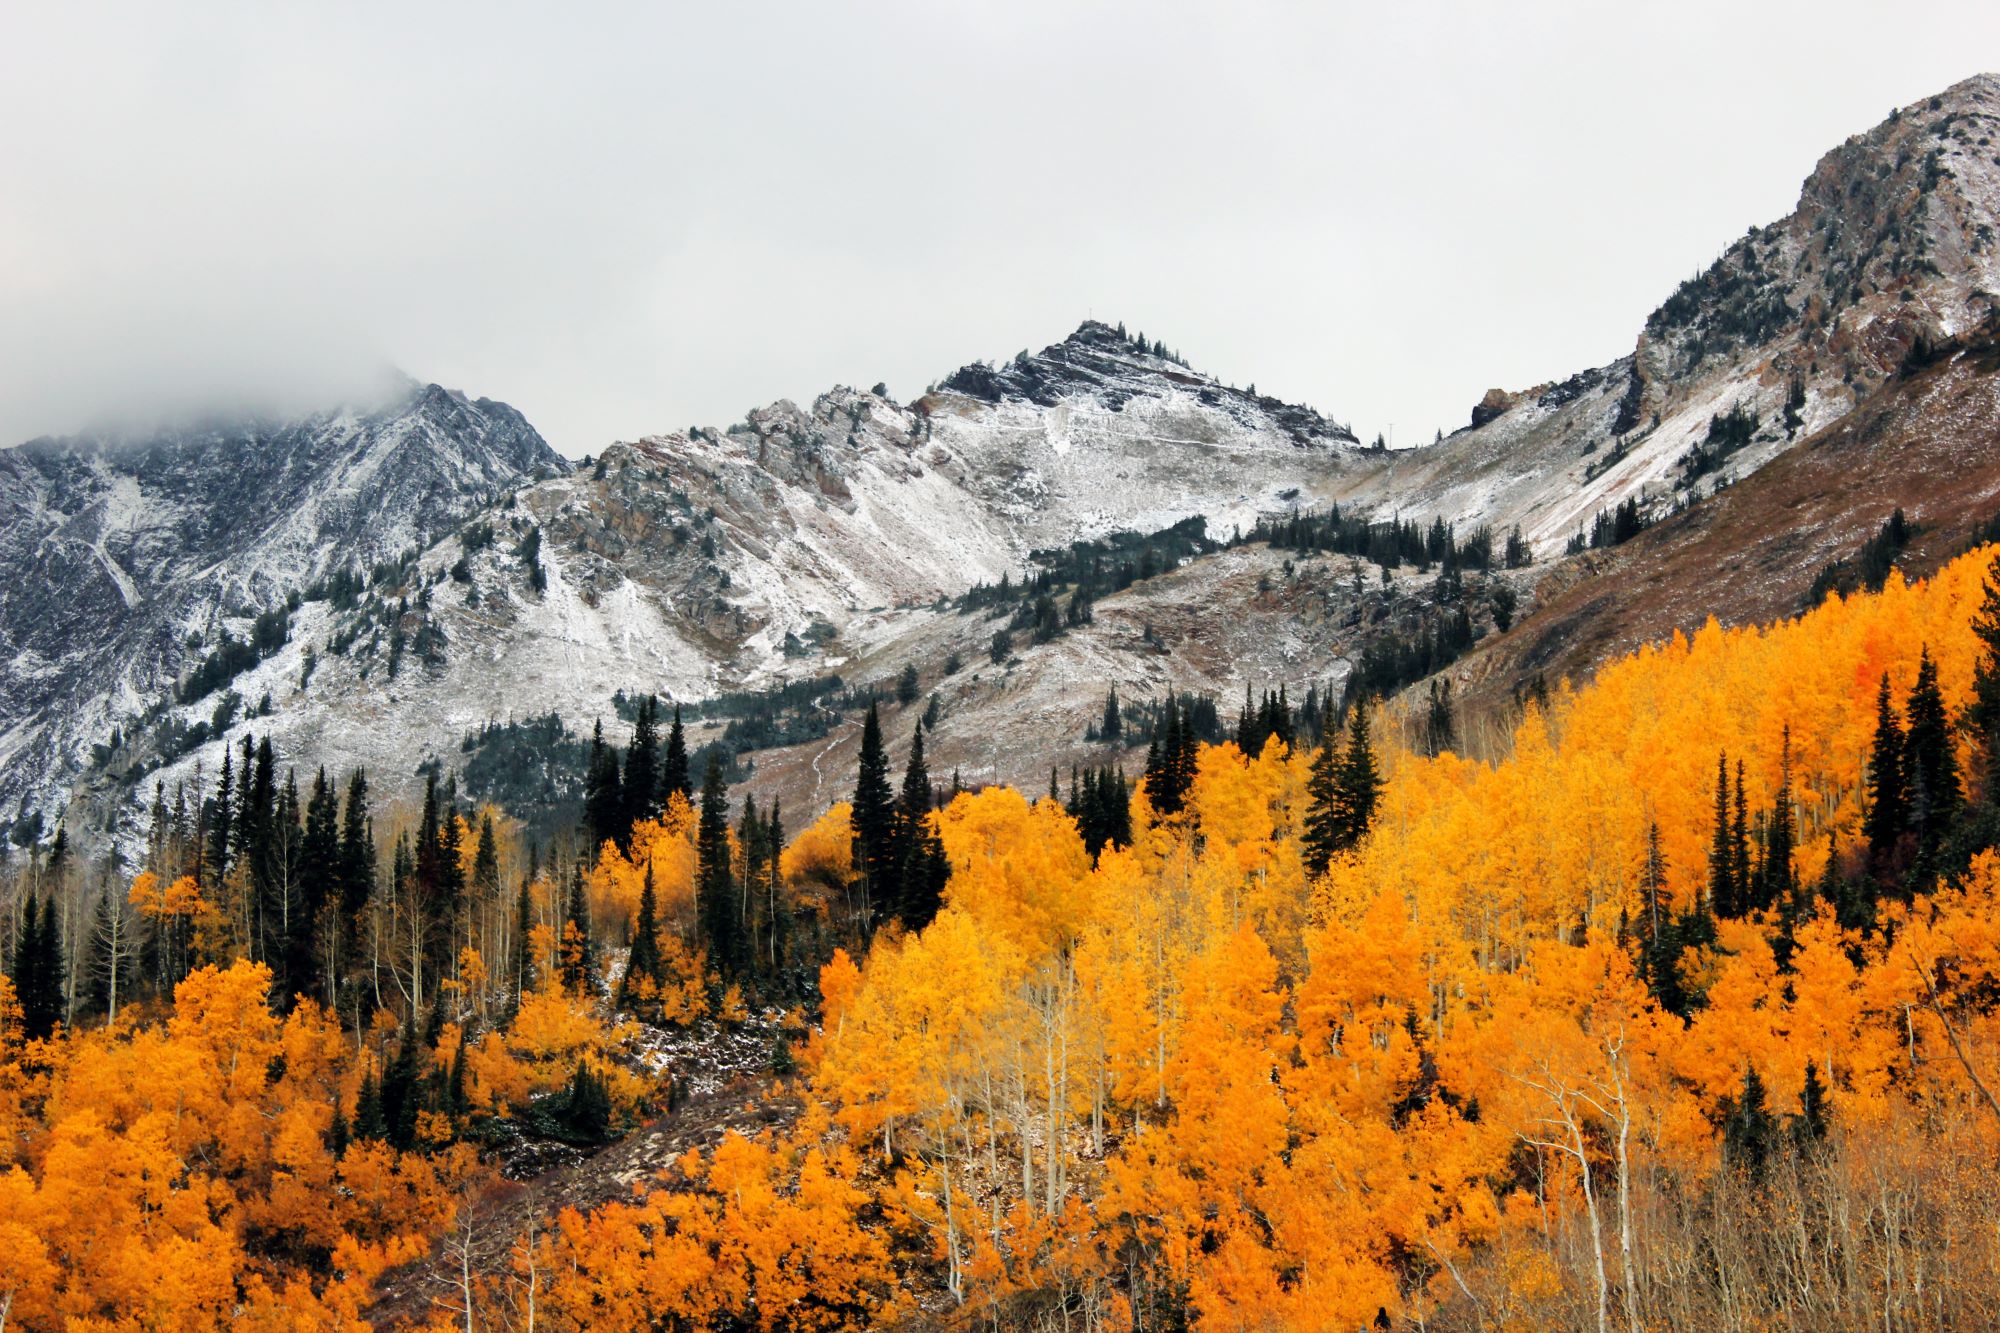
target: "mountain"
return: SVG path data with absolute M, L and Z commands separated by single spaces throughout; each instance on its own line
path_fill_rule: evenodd
M 247 728 L 304 762 L 367 766 L 386 795 L 407 794 L 431 765 L 460 771 L 473 794 L 547 808 L 576 800 L 576 741 L 598 719 L 622 743 L 628 697 L 651 690 L 689 705 L 698 740 L 723 744 L 751 789 L 812 811 L 850 785 L 858 710 L 914 671 L 917 699 L 885 711 L 892 750 L 930 713 L 932 772 L 1040 788 L 1049 766 L 1143 762 L 1143 731 L 1111 743 L 1091 734 L 1110 686 L 1138 711 L 1179 690 L 1218 699 L 1225 721 L 1246 688 L 1336 694 L 1358 670 L 1377 688 L 1418 685 L 1442 667 L 1462 699 L 1458 744 L 1478 752 L 1530 687 L 1589 671 L 1605 654 L 1719 617 L 1736 622 L 1797 606 L 1824 565 L 1853 555 L 1898 503 L 1922 529 L 1909 558 L 1947 551 L 2000 508 L 1993 454 L 2000 80 L 1985 74 L 1901 111 L 1823 157 L 1787 218 L 1750 231 L 1645 318 L 1628 357 L 1520 392 L 1491 391 L 1452 437 L 1413 451 L 1371 449 L 1323 413 L 1217 382 L 1159 343 L 1092 321 L 1039 352 L 958 368 L 911 402 L 847 388 L 754 411 L 726 430 L 701 427 L 615 444 L 571 471 L 509 409 L 424 388 L 384 413 L 132 445 L 40 442 L 0 455 L 13 567 L 39 572 L 0 598 L 6 656 L 0 799 L 130 837 L 151 784 L 211 773 Z M 1331 512 L 1416 524 L 1416 555 L 1374 563 L 1367 539 L 1336 552 L 1297 524 L 1251 536 L 1260 521 Z M 1444 523 L 1465 550 L 1497 553 L 1440 569 Z M 1517 528 L 1533 563 L 1496 556 Z M 220 475 L 244 483 L 203 501 Z
M 135 438 L 101 436 L 38 440 L 0 452 L 0 598 L 0 809 L 58 812 L 64 788 L 116 726 L 125 730 L 168 714 L 176 682 L 217 651 L 224 633 L 247 642 L 258 614 L 275 611 L 340 569 L 365 569 L 427 548 L 468 513 L 536 477 L 561 475 L 568 467 L 514 408 L 411 380 L 375 403 L 292 420 L 230 420 L 190 424 Z

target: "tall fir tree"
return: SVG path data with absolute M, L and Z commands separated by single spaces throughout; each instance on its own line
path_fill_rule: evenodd
M 1336 853 L 1341 850 L 1345 825 L 1340 802 L 1342 753 L 1337 737 L 1324 736 L 1313 757 L 1307 783 L 1308 804 L 1301 839 L 1306 870 L 1313 876 L 1324 874 Z
M 1981 605 L 1972 622 L 1972 631 L 1979 645 L 1973 680 L 1972 697 L 1964 715 L 1977 761 L 1981 802 L 1991 808 L 2000 809 L 2000 583 L 1996 583 L 1996 574 L 2000 574 L 2000 562 L 1986 574 Z
M 1709 903 L 1715 915 L 1728 920 L 1737 916 L 1740 910 L 1731 832 L 1731 812 L 1727 754 L 1718 752 L 1711 846 L 1709 854 Z
M 1337 792 L 1341 849 L 1352 848 L 1364 838 L 1372 826 L 1385 783 L 1378 766 L 1371 739 L 1367 708 L 1357 702 L 1350 715 L 1347 744 L 1340 766 Z
M 718 758 L 711 749 L 705 769 L 697 837 L 698 866 L 697 895 L 697 916 L 708 946 L 710 961 L 723 977 L 733 979 L 742 972 L 744 959 L 743 939 L 729 838 L 727 795 Z
M 863 878 L 866 898 L 872 915 L 879 920 L 893 914 L 898 908 L 897 860 L 894 836 L 895 817 L 894 798 L 888 775 L 888 760 L 882 737 L 877 707 L 871 703 L 863 723 L 856 784 L 852 803 L 853 865 Z
M 571 990 L 584 995 L 595 994 L 597 987 L 597 966 L 595 946 L 581 863 L 572 866 L 571 880 L 561 936 L 561 960 L 565 983 Z
M 621 979 L 617 999 L 618 1008 L 633 1009 L 635 1000 L 644 1003 L 656 996 L 665 979 L 658 938 L 657 906 L 653 870 L 649 859 L 645 872 L 637 916 L 625 971 Z M 650 995 L 645 987 L 648 981 L 652 988 Z
M 1909 821 L 1907 780 L 1903 731 L 1892 700 L 1889 675 L 1885 670 L 1880 680 L 1877 696 L 1875 729 L 1870 756 L 1867 801 L 1863 830 L 1872 870 L 1880 877 L 1892 877 L 1896 849 Z
M 678 792 L 692 805 L 694 793 L 680 705 L 676 703 L 660 768 L 659 804 L 662 809 L 673 793 Z
M 649 693 L 639 700 L 632 742 L 627 754 L 623 782 L 623 822 L 628 832 L 631 825 L 654 816 L 660 811 L 660 803 L 656 697 Z
M 1916 859 L 1910 871 L 1910 888 L 1929 889 L 1939 870 L 1939 849 L 1963 801 L 1950 721 L 1941 693 L 1936 665 L 1925 647 L 1921 655 L 1917 676 L 1906 706 L 1905 755 L 1909 797 L 1908 822 L 1916 837 Z
M 604 743 L 601 719 L 594 726 L 585 783 L 583 818 L 590 839 L 588 854 L 593 861 L 605 841 L 622 843 L 630 824 L 624 820 L 625 811 L 618 755 L 615 748 Z

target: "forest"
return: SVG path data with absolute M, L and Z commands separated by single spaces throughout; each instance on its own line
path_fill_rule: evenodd
M 853 799 L 817 813 L 733 800 L 713 750 L 702 764 L 648 696 L 624 749 L 595 737 L 576 831 L 543 839 L 434 772 L 416 808 L 376 806 L 364 774 L 299 774 L 248 733 L 204 790 L 159 791 L 142 865 L 85 864 L 62 835 L 11 860 L 0 883 L 9 940 L 0 992 L 0 1329 L 365 1328 L 387 1278 L 415 1263 L 450 1275 L 412 1325 L 442 1329 L 1947 1329 L 1987 1324 L 2000 1288 L 2000 853 L 2000 548 L 1981 547 L 1923 581 L 1838 592 L 1792 621 L 1674 637 L 1524 704 L 1508 755 L 1489 764 L 1455 755 L 1422 705 L 1356 698 L 1302 723 L 1269 691 L 1226 741 L 1167 700 L 1141 778 L 1103 767 L 1037 794 L 933 782 L 920 726 L 896 776 L 876 705 L 867 709 Z M 654 1033 L 755 1033 L 768 1067 L 726 1096 L 771 1105 L 768 1128 L 719 1136 L 600 1206 L 538 1209 L 511 1235 L 473 1237 L 478 1202 L 507 1187 L 509 1150 L 535 1140 L 591 1149 L 682 1115 L 685 1070 L 646 1057 Z

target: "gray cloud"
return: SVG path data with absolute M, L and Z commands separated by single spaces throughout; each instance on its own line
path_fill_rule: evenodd
M 1782 215 L 1818 154 L 1902 104 L 2000 61 L 2000 10 L 1988 4 L 1788 6 L 1086 5 L 916 4 L 588 7 L 474 4 L 402 6 L 7 6 L 0 14 L 0 440 L 225 398 L 306 401 L 351 391 L 385 364 L 515 404 L 572 455 L 648 431 L 731 420 L 763 401 L 881 379 L 906 396 L 963 362 L 1053 341 L 1091 312 L 1164 338 L 1201 366 L 1408 441 L 1457 425 L 1484 387 L 1534 383 L 1621 355 L 1648 309 L 1746 227 Z

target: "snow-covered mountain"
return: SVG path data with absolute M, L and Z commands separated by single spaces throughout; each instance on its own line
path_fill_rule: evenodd
M 1633 499 L 1660 514 L 1749 473 L 1838 420 L 1895 376 L 1911 358 L 1980 324 L 2000 306 L 2000 75 L 1982 74 L 1905 109 L 1825 154 L 1807 179 L 1791 215 L 1739 237 L 1708 269 L 1689 279 L 1646 319 L 1630 356 L 1520 393 L 1494 389 L 1471 412 L 1470 425 L 1437 446 L 1397 455 L 1372 483 L 1371 493 L 1398 496 L 1406 507 L 1467 522 L 1518 523 L 1541 552 L 1555 552 L 1602 511 Z M 1687 462 L 1698 448 L 1710 457 L 1697 470 Z
M 368 766 L 386 795 L 409 791 L 421 765 L 466 763 L 468 737 L 487 723 L 554 713 L 575 733 L 602 717 L 616 739 L 615 695 L 650 690 L 688 701 L 815 681 L 873 688 L 915 667 L 922 702 L 890 711 L 892 744 L 936 701 L 933 767 L 1030 783 L 1049 765 L 1136 758 L 1085 736 L 1110 684 L 1134 701 L 1190 688 L 1233 700 L 1246 685 L 1337 685 L 1369 646 L 1425 633 L 1447 608 L 1486 635 L 1575 585 L 1597 556 L 1566 560 L 1563 547 L 1599 513 L 1633 500 L 1652 518 L 1715 506 L 1715 490 L 1824 440 L 1942 348 L 1958 347 L 2000 307 L 2000 79 L 1982 75 L 1897 114 L 1823 158 L 1789 218 L 1751 231 L 1647 318 L 1630 357 L 1522 393 L 1490 392 L 1462 431 L 1427 449 L 1382 452 L 1317 412 L 1225 385 L 1121 329 L 1090 322 L 1038 353 L 957 369 L 912 403 L 847 388 L 762 409 L 726 429 L 698 428 L 618 443 L 571 471 L 506 407 L 423 388 L 387 410 L 128 444 L 44 441 L 0 454 L 0 552 L 23 573 L 0 596 L 0 800 L 86 828 L 131 830 L 152 781 L 190 778 L 251 728 L 305 762 Z M 1334 504 L 1379 515 L 1524 532 L 1537 562 L 1448 590 L 1423 573 L 1251 545 L 1213 552 L 1156 535 L 1195 515 L 1220 539 L 1261 517 Z M 1095 540 L 1159 570 L 1099 598 L 1093 619 L 998 651 L 993 618 L 962 595 L 1037 566 L 1037 555 Z M 788 705 L 783 727 L 736 734 L 763 785 L 810 809 L 851 778 L 851 716 L 819 684 Z M 266 612 L 264 650 L 236 655 L 176 696 L 169 687 L 255 632 Z M 1678 618 L 1730 610 L 1693 586 L 1673 606 Z M 1850 524 L 1797 547 L 1801 566 L 1855 535 Z M 1972 357 L 1959 377 L 1993 375 Z
M 139 438 L 97 437 L 38 439 L 0 453 L 0 655 L 0 810 L 58 812 L 68 785 L 115 726 L 128 731 L 172 696 L 176 681 L 214 653 L 224 632 L 248 639 L 254 619 L 341 570 L 361 570 L 427 548 L 469 512 L 538 476 L 561 476 L 568 467 L 512 407 L 406 381 L 381 402 L 288 421 L 231 420 L 188 425 Z

